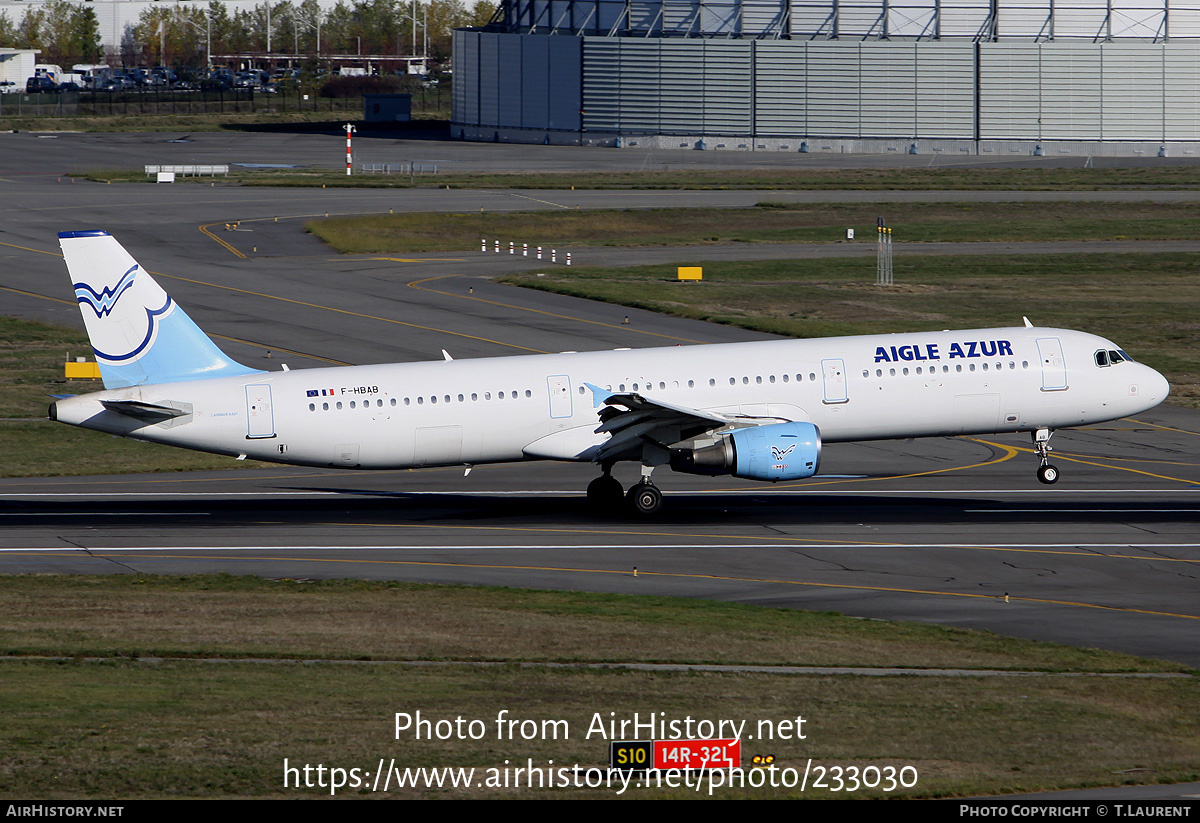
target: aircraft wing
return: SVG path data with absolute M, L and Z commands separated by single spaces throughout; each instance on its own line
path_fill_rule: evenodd
M 650 442 L 665 447 L 719 429 L 767 425 L 786 421 L 781 418 L 734 415 L 701 410 L 646 397 L 637 393 L 612 393 L 591 384 L 585 384 L 592 390 L 595 401 L 605 407 L 599 410 L 600 425 L 594 432 L 611 434 L 610 439 L 601 445 L 593 458 L 594 462 L 640 459 L 644 442 Z

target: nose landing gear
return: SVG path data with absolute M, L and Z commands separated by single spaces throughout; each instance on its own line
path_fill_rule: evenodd
M 1057 482 L 1059 478 L 1059 471 L 1057 467 L 1049 463 L 1049 452 L 1053 450 L 1049 445 L 1049 440 L 1053 434 L 1052 430 L 1043 428 L 1035 431 L 1032 436 L 1036 453 L 1040 461 L 1040 465 L 1037 471 L 1037 479 L 1044 484 L 1051 485 Z

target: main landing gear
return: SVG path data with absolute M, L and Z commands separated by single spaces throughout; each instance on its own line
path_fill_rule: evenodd
M 1037 478 L 1041 483 L 1049 485 L 1056 483 L 1059 478 L 1059 471 L 1057 467 L 1049 463 L 1049 452 L 1053 450 L 1048 444 L 1053 432 L 1052 430 L 1043 428 L 1035 431 L 1032 435 L 1036 453 L 1040 461 L 1040 465 L 1037 471 Z
M 604 474 L 592 481 L 587 488 L 588 503 L 598 510 L 607 513 L 615 513 L 619 511 L 624 501 L 638 515 L 651 516 L 661 510 L 663 503 L 663 493 L 652 483 L 647 473 L 625 493 L 619 481 L 611 476 L 611 466 L 604 466 Z

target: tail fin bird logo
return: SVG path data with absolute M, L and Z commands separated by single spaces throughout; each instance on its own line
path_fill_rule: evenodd
M 98 293 L 85 283 L 75 283 L 75 293 L 80 304 L 86 304 L 90 306 L 98 318 L 108 316 L 111 312 L 122 295 L 133 285 L 139 267 L 136 263 L 125 273 L 117 284 L 110 290 L 106 287 Z

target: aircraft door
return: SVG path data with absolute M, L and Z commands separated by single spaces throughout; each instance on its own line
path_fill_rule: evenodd
M 571 379 L 565 375 L 556 375 L 547 377 L 547 385 L 549 397 L 549 403 L 550 417 L 555 419 L 572 417 Z
M 820 362 L 822 366 L 824 393 L 823 402 L 827 404 L 838 404 L 848 402 L 845 367 L 843 359 L 824 359 Z
M 265 439 L 275 437 L 271 392 L 271 387 L 266 384 L 254 384 L 245 386 L 247 422 L 248 431 L 246 439 Z
M 1042 373 L 1042 391 L 1053 391 L 1064 390 L 1068 388 L 1065 362 L 1061 342 L 1058 338 L 1038 338 L 1036 341 L 1041 361 Z

